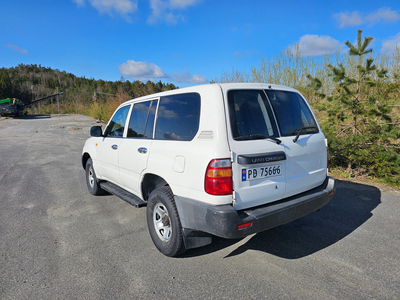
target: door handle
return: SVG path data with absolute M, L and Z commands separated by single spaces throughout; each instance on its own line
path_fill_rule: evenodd
M 147 152 L 147 148 L 141 147 L 142 148 L 138 148 L 138 152 L 144 154 L 148 153 Z
M 118 149 L 118 145 L 113 145 L 110 147 L 114 150 L 117 150 Z

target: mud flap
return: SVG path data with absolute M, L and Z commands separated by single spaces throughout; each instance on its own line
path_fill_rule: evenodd
M 207 233 L 190 229 L 184 228 L 182 228 L 183 238 L 184 244 L 186 249 L 190 249 L 204 246 L 210 244 L 211 244 L 212 240 L 212 235 L 211 235 Z

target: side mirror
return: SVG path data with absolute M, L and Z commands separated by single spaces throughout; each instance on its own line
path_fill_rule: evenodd
M 102 127 L 100 126 L 92 126 L 90 130 L 90 135 L 93 137 L 101 137 L 102 135 Z

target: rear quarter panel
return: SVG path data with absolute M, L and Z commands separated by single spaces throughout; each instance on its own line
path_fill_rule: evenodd
M 206 194 L 204 188 L 204 184 L 206 168 L 212 159 L 225 158 L 230 158 L 230 152 L 226 135 L 226 124 L 224 107 L 221 90 L 218 85 L 209 85 L 191 89 L 191 92 L 199 92 L 201 99 L 199 130 L 192 141 L 153 140 L 148 163 L 147 169 L 143 172 L 142 177 L 147 173 L 156 174 L 166 180 L 175 195 L 215 205 L 232 203 L 232 195 L 224 196 L 214 196 Z M 188 92 L 183 89 L 179 92 Z

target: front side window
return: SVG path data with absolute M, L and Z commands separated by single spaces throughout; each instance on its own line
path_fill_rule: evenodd
M 155 139 L 189 141 L 193 139 L 197 132 L 199 127 L 200 109 L 200 95 L 196 93 L 186 93 L 188 94 L 183 94 L 161 97 L 157 115 Z
M 128 113 L 129 113 L 130 105 L 121 108 L 117 111 L 107 127 L 107 128 L 104 135 L 106 137 L 116 137 L 118 138 L 123 136 L 123 134 Z
M 261 90 L 232 90 L 228 92 L 228 102 L 232 136 L 236 140 L 244 140 L 259 139 L 271 137 L 277 137 L 279 136 L 270 105 L 269 104 L 264 92 Z
M 153 136 L 154 117 L 157 104 L 157 101 L 147 101 L 143 102 L 134 104 L 131 115 L 128 130 L 127 137 L 140 138 L 152 138 Z
M 290 136 L 297 135 L 300 130 L 302 135 L 303 134 L 319 133 L 319 131 L 315 121 L 309 108 L 302 97 L 298 93 L 285 91 L 266 90 L 269 99 L 274 111 L 278 124 L 280 130 L 281 136 Z

